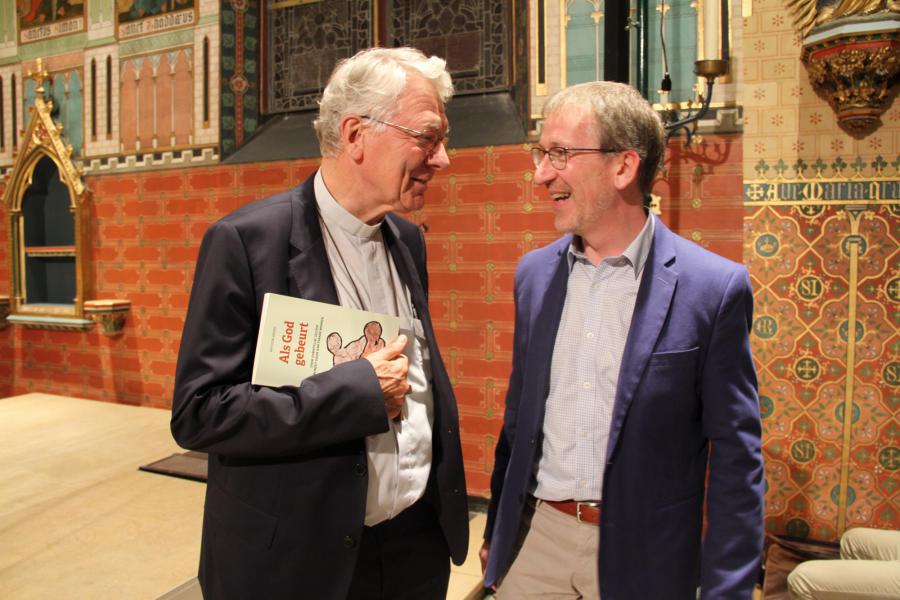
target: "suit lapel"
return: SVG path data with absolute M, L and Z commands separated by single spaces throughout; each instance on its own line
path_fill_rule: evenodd
M 313 185 L 312 175 L 294 192 L 296 196 L 292 203 L 292 224 L 290 241 L 293 248 L 292 255 L 289 261 L 289 272 L 292 285 L 288 285 L 292 296 L 333 304 L 339 303 L 327 256 L 319 220 Z
M 400 231 L 389 218 L 385 218 L 382 227 L 382 234 L 401 279 L 409 287 L 413 305 L 418 316 L 425 326 L 426 320 L 429 330 L 431 326 L 427 300 L 424 287 L 420 279 L 415 263 L 408 247 L 400 238 Z M 433 331 L 426 330 L 426 335 L 430 341 L 434 336 Z
M 675 255 L 671 232 L 657 219 L 655 225 L 653 244 L 644 267 L 644 272 L 636 300 L 630 329 L 623 354 L 618 381 L 607 451 L 607 461 L 612 459 L 622 427 L 638 386 L 644 374 L 651 354 L 661 333 L 670 307 L 677 282 L 678 274 L 674 267 Z
M 432 376 L 436 382 L 447 382 L 447 389 L 442 391 L 446 394 L 449 389 L 449 377 L 439 351 L 431 318 L 425 289 L 419 276 L 419 271 L 408 246 L 401 238 L 399 230 L 390 219 L 386 217 L 382 231 L 386 244 L 402 281 L 408 286 L 416 316 L 421 322 L 431 358 Z
M 544 267 L 546 271 L 540 275 L 542 281 L 547 281 L 546 289 L 542 290 L 538 287 L 533 297 L 540 302 L 538 313 L 531 323 L 532 331 L 528 339 L 527 355 L 523 385 L 523 393 L 532 400 L 520 403 L 520 423 L 530 423 L 535 433 L 539 431 L 542 423 L 546 401 L 549 391 L 550 375 L 552 360 L 547 359 L 553 355 L 556 337 L 566 297 L 569 268 L 567 257 L 568 242 L 559 246 L 558 251 Z

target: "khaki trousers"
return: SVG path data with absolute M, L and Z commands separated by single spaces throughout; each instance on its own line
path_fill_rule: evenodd
M 878 600 L 900 600 L 900 531 L 858 528 L 845 531 L 841 539 L 841 560 L 816 560 L 804 562 L 797 566 L 788 577 L 788 586 L 794 600 L 851 600 L 855 599 Z
M 497 592 L 497 600 L 521 600 L 525 599 L 558 600 L 599 600 L 598 562 L 599 542 L 599 526 L 581 522 L 575 518 L 537 500 L 530 526 L 527 519 L 523 519 L 523 526 L 527 531 L 520 532 L 521 545 L 506 576 L 502 581 Z

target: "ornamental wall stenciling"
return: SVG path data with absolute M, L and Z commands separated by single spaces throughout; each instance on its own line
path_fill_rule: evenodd
M 834 541 L 849 527 L 896 528 L 900 495 L 900 424 L 897 401 L 900 372 L 897 350 L 900 339 L 900 230 L 900 199 L 899 158 L 890 163 L 878 156 L 874 161 L 843 161 L 769 165 L 761 160 L 756 169 L 758 178 L 744 181 L 745 227 L 745 259 L 753 280 L 755 299 L 752 343 L 760 381 L 760 405 L 764 429 L 767 488 L 766 530 L 798 537 Z

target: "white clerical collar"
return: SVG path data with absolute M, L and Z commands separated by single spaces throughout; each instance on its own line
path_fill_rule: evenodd
M 330 225 L 335 225 L 347 233 L 359 238 L 372 239 L 380 229 L 380 224 L 370 225 L 362 221 L 341 206 L 329 191 L 322 176 L 322 171 L 318 170 L 314 178 L 314 189 L 316 201 L 322 218 Z

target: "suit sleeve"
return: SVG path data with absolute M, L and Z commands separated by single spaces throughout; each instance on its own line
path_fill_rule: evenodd
M 525 303 L 520 301 L 521 273 L 517 272 L 514 286 L 515 318 L 513 348 L 513 365 L 507 390 L 503 423 L 495 449 L 495 460 L 491 478 L 491 496 L 483 539 L 490 540 L 492 535 L 505 478 L 515 437 L 516 425 L 523 380 L 523 366 L 525 362 L 525 345 L 527 325 L 527 318 L 520 312 Z
M 703 403 L 703 425 L 711 444 L 707 501 L 707 533 L 703 544 L 701 572 L 701 597 L 705 600 L 721 600 L 750 599 L 758 576 L 763 540 L 763 503 L 764 477 L 761 450 L 761 429 L 757 391 L 757 380 L 750 349 L 749 332 L 752 321 L 752 291 L 746 270 L 742 269 L 730 277 L 717 313 L 701 381 L 701 395 Z
M 228 222 L 218 222 L 209 229 L 202 241 L 177 364 L 171 428 L 176 441 L 185 448 L 236 457 L 275 457 L 301 454 L 388 430 L 388 421 L 378 380 L 370 363 L 364 359 L 348 362 L 306 379 L 300 385 L 277 388 L 255 386 L 250 383 L 258 326 L 257 298 L 247 252 L 236 228 Z

